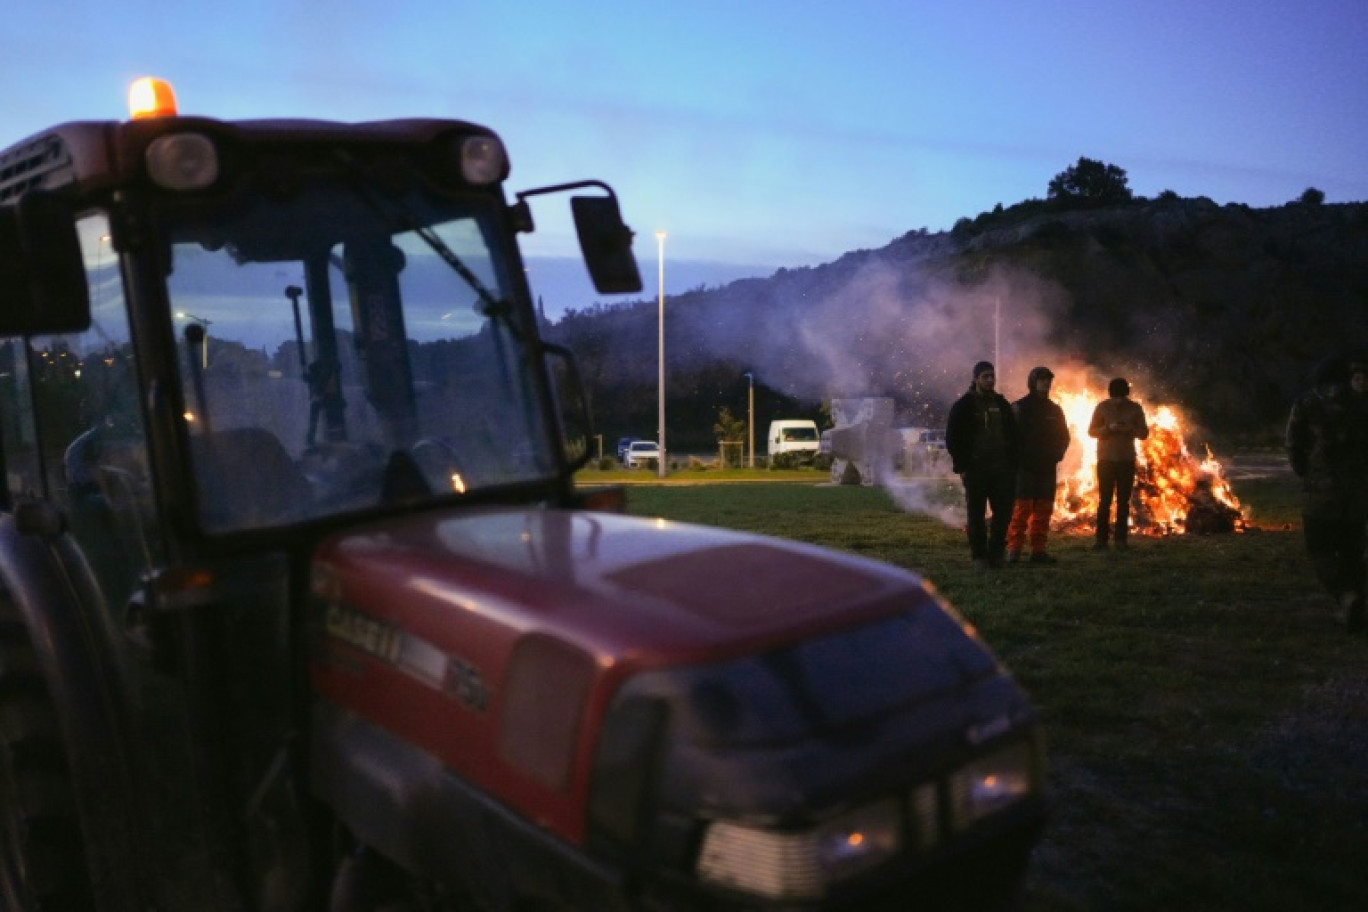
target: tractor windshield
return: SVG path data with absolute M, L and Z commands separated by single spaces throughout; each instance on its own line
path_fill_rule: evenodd
M 557 454 L 528 362 L 528 310 L 513 306 L 512 268 L 494 223 L 501 201 L 487 197 L 438 197 L 421 190 L 371 187 L 354 180 L 317 180 L 283 191 L 239 193 L 227 209 L 161 212 L 162 228 L 170 242 L 167 281 L 201 521 L 210 532 L 236 531 L 309 520 L 333 514 L 544 480 L 555 474 Z

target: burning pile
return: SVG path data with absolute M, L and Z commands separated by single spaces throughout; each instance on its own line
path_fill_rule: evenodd
M 1239 502 L 1221 467 L 1208 450 L 1203 460 L 1189 454 L 1184 440 L 1183 423 L 1176 409 L 1166 406 L 1145 407 L 1150 431 L 1148 439 L 1139 442 L 1137 472 L 1130 516 L 1132 531 L 1147 535 L 1202 534 L 1243 531 L 1247 525 Z M 1069 531 L 1082 533 L 1094 530 L 1098 498 L 1096 479 L 1097 441 L 1088 435 L 1088 425 L 1099 397 L 1055 390 L 1051 394 L 1064 410 L 1072 438 L 1068 454 L 1059 469 L 1060 482 L 1056 496 L 1055 525 Z

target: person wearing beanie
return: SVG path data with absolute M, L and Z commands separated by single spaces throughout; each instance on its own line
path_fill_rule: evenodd
M 1126 549 L 1128 536 L 1130 504 L 1136 471 L 1136 441 L 1147 439 L 1149 432 L 1145 415 L 1141 406 L 1129 398 L 1130 387 L 1126 379 L 1118 377 L 1109 382 L 1109 397 L 1096 405 L 1087 433 L 1097 440 L 1097 463 L 1098 504 L 1094 549 L 1107 550 L 1109 538 L 1114 539 L 1116 549 Z M 1115 500 L 1115 519 L 1113 524 L 1111 517 L 1113 500 Z
M 971 557 L 977 566 L 988 568 L 1001 566 L 1005 555 L 1007 531 L 1015 498 L 1016 421 L 1010 403 L 995 390 L 996 374 L 991 362 L 981 361 L 974 364 L 971 386 L 951 407 L 946 426 L 946 449 L 951 458 L 953 471 L 960 476 L 965 492 L 967 519 L 966 527 Z M 991 510 L 991 528 L 986 517 Z
M 1365 609 L 1365 578 L 1368 574 L 1365 552 L 1368 509 L 1368 415 L 1354 386 L 1354 377 L 1365 373 L 1362 364 L 1356 370 L 1342 358 L 1330 357 L 1317 364 L 1312 375 L 1313 386 L 1294 401 L 1286 430 L 1286 447 L 1290 465 L 1301 481 L 1304 544 L 1317 580 L 1346 614 L 1347 629 L 1352 633 L 1368 632 L 1368 613 Z
M 1056 494 L 1056 470 L 1070 443 L 1071 436 L 1063 409 L 1049 398 L 1054 375 L 1046 366 L 1033 368 L 1028 377 L 1028 394 L 1013 404 L 1018 435 L 1015 503 L 1007 534 L 1007 561 L 1014 564 L 1020 560 L 1029 534 L 1030 562 L 1036 564 L 1052 564 L 1057 560 L 1047 552 L 1048 533 Z

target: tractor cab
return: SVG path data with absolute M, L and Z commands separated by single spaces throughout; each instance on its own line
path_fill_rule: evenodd
M 532 228 L 526 196 L 510 207 L 500 189 L 509 167 L 499 138 L 474 124 L 406 120 L 353 126 L 305 121 L 230 123 L 174 116 L 165 87 L 144 91 L 150 107 L 123 124 L 67 124 L 7 151 L 0 199 L 18 198 L 10 217 L 31 247 L 50 248 L 44 263 L 26 262 L 32 303 L 14 308 L 11 327 L 35 330 L 5 342 L 2 397 L 17 404 L 42 391 L 28 424 L 17 418 L 29 408 L 9 410 L 6 453 L 15 497 L 36 496 L 85 513 L 119 524 L 122 548 L 111 589 L 121 593 L 160 562 L 153 555 L 216 553 L 296 529 L 448 499 L 535 498 L 569 490 L 571 472 L 586 453 L 587 424 L 574 386 L 551 388 L 566 353 L 540 343 L 514 233 Z M 599 287 L 612 292 L 641 287 L 615 200 L 603 184 L 595 195 L 574 199 L 578 229 Z M 75 221 L 68 244 L 52 244 L 54 214 L 64 208 Z

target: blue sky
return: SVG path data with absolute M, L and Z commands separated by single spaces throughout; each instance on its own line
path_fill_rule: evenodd
M 298 116 L 352 121 L 410 116 L 462 117 L 495 127 L 510 146 L 513 190 L 584 178 L 604 179 L 618 190 L 642 260 L 655 265 L 655 231 L 666 230 L 667 287 L 696 286 L 697 275 L 670 262 L 729 263 L 736 275 L 827 262 L 852 249 L 879 247 L 912 229 L 946 230 L 960 217 L 1045 194 L 1048 180 L 1083 155 L 1120 166 L 1142 196 L 1168 191 L 1261 207 L 1283 204 L 1315 186 L 1332 202 L 1368 200 L 1368 5 L 1362 0 L 1148 0 L 1144 2 L 844 0 L 840 3 L 690 0 L 686 3 L 542 0 L 538 2 L 242 0 L 229 4 L 74 0 L 55 10 L 36 3 L 11 4 L 0 38 L 0 146 L 64 120 L 124 118 L 126 85 L 143 74 L 172 80 L 183 112 L 226 118 Z M 540 201 L 532 255 L 568 255 L 573 247 L 564 205 Z

